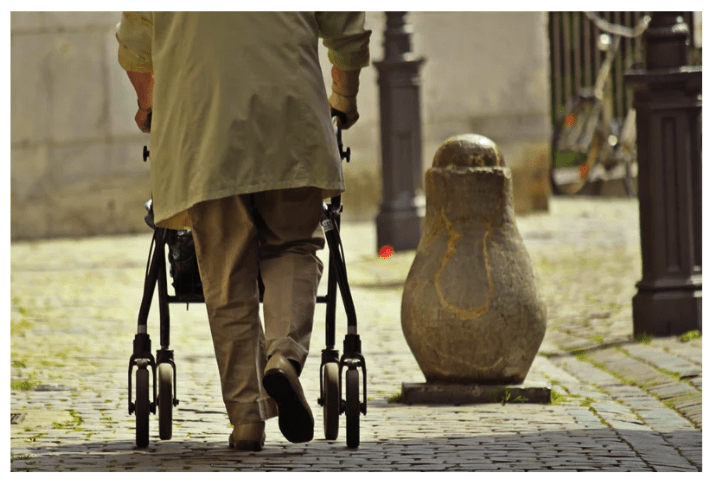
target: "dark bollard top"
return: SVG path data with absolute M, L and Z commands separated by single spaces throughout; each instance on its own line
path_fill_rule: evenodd
M 449 138 L 440 146 L 435 155 L 432 166 L 436 168 L 444 168 L 449 166 L 458 167 L 480 167 L 505 166 L 504 160 L 495 143 L 488 138 L 477 134 L 463 134 L 455 136 Z

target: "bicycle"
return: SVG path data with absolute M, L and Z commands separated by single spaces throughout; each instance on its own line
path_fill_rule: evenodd
M 602 30 L 596 48 L 607 53 L 598 72 L 593 88 L 586 88 L 568 102 L 564 112 L 555 124 L 551 145 L 550 183 L 553 193 L 571 195 L 578 193 L 590 182 L 622 178 L 627 194 L 631 197 L 636 195 L 635 183 L 637 175 L 636 128 L 636 111 L 630 108 L 622 123 L 614 118 L 612 112 L 612 86 L 610 72 L 621 43 L 622 37 L 632 38 L 642 34 L 650 23 L 650 16 L 645 16 L 634 29 L 609 23 L 590 12 L 584 14 Z

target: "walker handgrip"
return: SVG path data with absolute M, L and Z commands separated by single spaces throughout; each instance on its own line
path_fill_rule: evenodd
M 350 148 L 343 149 L 342 134 L 342 129 L 341 124 L 347 120 L 346 114 L 338 110 L 331 108 L 331 116 L 335 119 L 334 124 L 336 128 L 336 136 L 337 144 L 341 160 L 346 160 L 346 162 L 350 162 Z
M 347 121 L 347 115 L 343 112 L 331 107 L 331 117 L 335 117 L 341 122 L 337 125 L 339 127 Z

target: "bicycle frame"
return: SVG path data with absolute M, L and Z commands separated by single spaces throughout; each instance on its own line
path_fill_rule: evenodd
M 583 89 L 574 97 L 569 100 L 564 113 L 556 122 L 552 141 L 552 159 L 550 171 L 550 180 L 554 194 L 573 194 L 581 191 L 584 186 L 593 180 L 597 186 L 602 181 L 619 178 L 619 167 L 625 167 L 624 180 L 628 195 L 633 196 L 633 171 L 635 156 L 635 111 L 631 108 L 619 126 L 614 117 L 611 71 L 620 49 L 622 38 L 640 35 L 646 25 L 641 24 L 630 34 L 614 26 L 599 25 L 593 16 L 587 15 L 604 33 L 599 38 L 598 49 L 606 53 L 597 73 L 593 87 Z

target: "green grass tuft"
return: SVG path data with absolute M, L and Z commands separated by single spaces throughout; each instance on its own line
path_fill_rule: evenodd
M 15 390 L 24 391 L 31 390 L 42 383 L 38 381 L 22 380 L 11 380 L 11 390 Z
M 653 338 L 653 335 L 646 333 L 642 333 L 644 334 L 637 335 L 635 338 L 636 341 L 643 344 L 650 344 Z
M 402 401 L 402 395 L 401 393 L 397 393 L 387 398 L 387 402 L 388 404 L 392 404 L 401 403 Z
M 567 396 L 563 395 L 554 390 L 555 389 L 551 390 L 551 404 L 554 405 L 559 405 L 565 403 L 567 400 Z
M 698 330 L 693 330 L 684 333 L 680 336 L 679 340 L 682 342 L 687 342 L 692 340 L 701 339 L 701 332 Z

